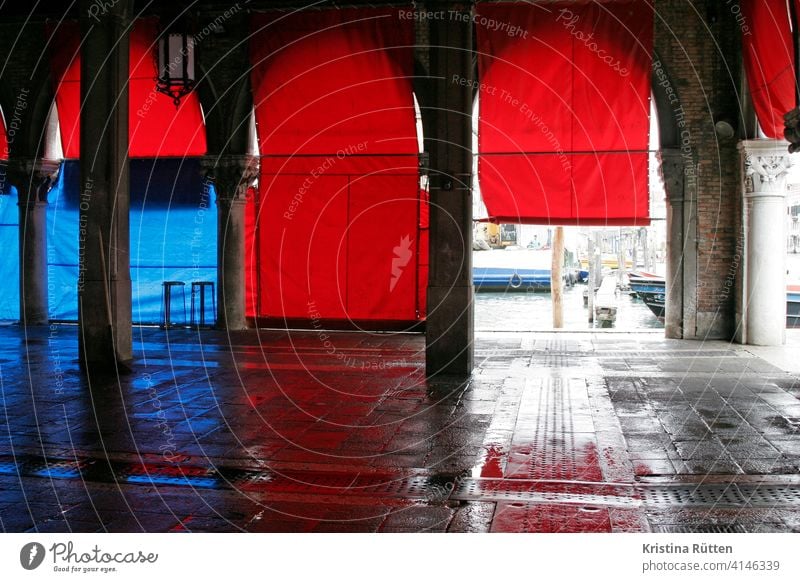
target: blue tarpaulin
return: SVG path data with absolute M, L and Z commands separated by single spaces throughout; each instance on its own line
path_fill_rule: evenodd
M 6 184 L 4 192 L 0 193 L 0 282 L 0 320 L 19 320 L 19 315 L 19 221 L 18 200 L 16 188 Z
M 216 281 L 217 208 L 213 186 L 204 187 L 199 170 L 199 160 L 191 158 L 167 159 L 135 159 L 130 161 L 131 188 L 130 251 L 133 306 L 133 322 L 138 323 L 157 323 L 161 321 L 162 282 L 168 280 L 185 281 L 187 309 L 190 308 L 191 281 Z M 77 321 L 78 227 L 80 188 L 79 165 L 77 161 L 65 161 L 57 183 L 48 196 L 48 270 L 50 294 L 49 315 L 52 320 Z M 209 322 L 213 318 L 208 305 L 205 319 Z M 174 321 L 182 321 L 182 303 L 181 312 Z

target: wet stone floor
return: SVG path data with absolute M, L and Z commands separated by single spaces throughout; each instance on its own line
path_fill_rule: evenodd
M 134 329 L 136 357 L 131 374 L 88 384 L 78 371 L 75 327 L 30 328 L 0 327 L 0 530 L 8 532 L 164 532 L 215 531 L 290 532 L 727 532 L 800 531 L 800 380 L 742 346 L 725 343 L 664 340 L 659 333 L 629 334 L 484 333 L 476 337 L 476 371 L 468 382 L 424 379 L 424 337 L 417 335 L 258 331 L 228 333 L 209 331 Z

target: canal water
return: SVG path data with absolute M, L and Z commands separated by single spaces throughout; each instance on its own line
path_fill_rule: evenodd
M 480 331 L 526 331 L 552 329 L 552 305 L 550 293 L 512 292 L 481 293 L 475 293 L 475 330 Z M 609 329 L 625 330 L 658 329 L 664 327 L 642 301 L 636 297 L 624 292 L 617 295 L 617 320 Z M 563 296 L 564 330 L 577 330 L 592 329 L 593 325 L 588 322 L 588 310 L 583 305 L 583 293 L 587 286 L 579 284 L 569 288 L 565 288 Z M 595 322 L 594 328 L 600 328 L 599 323 Z

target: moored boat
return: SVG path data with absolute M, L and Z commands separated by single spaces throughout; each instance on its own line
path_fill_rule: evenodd
M 787 286 L 787 328 L 800 328 L 800 284 L 791 284 Z
M 502 291 L 511 292 L 549 292 L 551 288 L 551 266 L 552 254 L 549 249 L 536 249 L 508 248 L 504 249 L 482 250 L 473 253 L 473 282 L 476 292 Z M 577 271 L 565 268 L 563 278 L 565 284 L 573 284 L 577 278 Z
M 630 288 L 640 297 L 645 304 L 658 319 L 663 321 L 665 312 L 665 278 L 649 273 L 641 271 L 630 271 L 628 275 Z
M 663 321 L 665 310 L 665 278 L 641 271 L 633 271 L 628 274 L 630 286 L 659 320 Z M 800 284 L 788 284 L 786 290 L 786 328 L 800 328 Z

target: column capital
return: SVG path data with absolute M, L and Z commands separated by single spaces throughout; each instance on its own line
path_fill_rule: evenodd
M 743 140 L 737 145 L 743 160 L 745 185 L 743 194 L 747 197 L 768 195 L 781 197 L 786 195 L 786 181 L 790 167 L 795 164 L 793 158 L 787 151 L 785 142 L 778 140 Z
M 32 158 L 13 158 L 8 161 L 7 170 L 11 183 L 18 188 L 20 205 L 30 205 L 38 203 L 46 203 L 47 194 L 57 179 L 60 168 L 61 160 L 38 159 Z
M 259 175 L 260 161 L 257 156 L 249 155 L 223 155 L 221 156 L 205 156 L 201 162 L 201 171 L 205 179 L 214 182 L 218 200 L 230 202 L 245 202 L 247 191 L 255 182 Z

